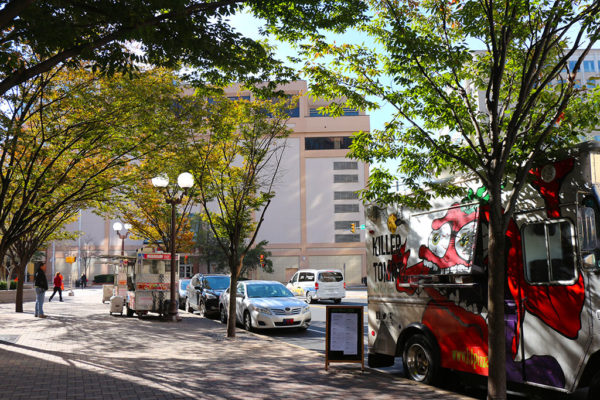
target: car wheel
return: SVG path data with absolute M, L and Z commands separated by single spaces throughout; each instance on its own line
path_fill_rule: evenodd
M 206 307 L 203 301 L 200 301 L 199 305 L 198 306 L 199 315 L 202 317 L 205 317 L 206 311 Z
M 335 304 L 340 304 L 342 300 L 343 299 L 335 299 L 333 300 Z
M 439 363 L 439 359 L 433 346 L 426 336 L 419 334 L 415 334 L 408 339 L 404 348 L 403 355 L 403 366 L 407 378 L 419 382 L 427 384 L 434 384 L 438 376 Z
M 309 305 L 310 304 L 313 302 L 313 298 L 311 292 L 307 292 L 306 295 L 306 301 Z
M 226 324 L 227 324 L 227 315 L 224 307 L 222 305 L 220 308 L 220 319 L 221 323 Z
M 186 299 L 185 308 L 185 310 L 189 313 L 193 313 L 194 310 L 193 310 L 189 301 L 189 299 Z
M 250 313 L 247 311 L 245 311 L 244 315 L 243 326 L 244 324 L 244 329 L 248 331 L 252 331 L 253 330 Z
M 298 327 L 297 330 L 301 332 L 305 332 L 308 329 L 309 325 L 302 325 Z
M 600 396 L 600 371 L 595 373 L 595 374 L 590 381 L 588 390 L 588 394 L 587 399 L 590 400 L 595 399 L 593 400 L 598 399 L 598 396 Z

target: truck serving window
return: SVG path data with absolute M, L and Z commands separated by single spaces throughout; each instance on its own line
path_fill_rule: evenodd
M 576 278 L 574 243 L 574 232 L 573 225 L 568 221 L 563 221 L 535 223 L 525 225 L 522 230 L 523 250 L 525 266 L 525 274 L 527 281 L 533 284 L 558 284 L 571 283 Z

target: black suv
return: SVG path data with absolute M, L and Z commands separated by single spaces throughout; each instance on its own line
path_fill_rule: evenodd
M 217 316 L 219 312 L 219 298 L 222 292 L 228 288 L 230 284 L 230 276 L 221 274 L 197 274 L 192 277 L 187 289 L 187 296 L 185 310 L 191 313 L 197 310 L 201 316 Z

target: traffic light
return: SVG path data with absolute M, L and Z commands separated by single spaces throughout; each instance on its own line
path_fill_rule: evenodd
M 352 233 L 355 233 L 356 228 L 355 223 L 351 223 L 351 225 L 350 229 Z
M 264 254 L 260 254 L 260 264 L 263 269 L 265 267 L 264 258 Z

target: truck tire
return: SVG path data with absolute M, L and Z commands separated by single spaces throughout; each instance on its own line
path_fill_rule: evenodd
M 306 296 L 306 300 L 307 304 L 311 304 L 313 302 L 313 298 L 311 292 L 308 292 L 307 290 Z
M 403 366 L 405 374 L 408 379 L 427 384 L 433 384 L 437 381 L 439 369 L 439 356 L 434 346 L 426 336 L 422 334 L 415 334 L 408 339 L 404 347 L 403 354 Z
M 368 366 L 372 368 L 376 368 L 393 366 L 395 362 L 395 357 L 389 355 L 377 353 L 368 353 Z
M 189 299 L 186 299 L 185 308 L 185 310 L 189 313 L 193 313 L 194 311 L 191 306 L 190 301 L 189 303 Z
M 600 398 L 600 370 L 593 375 L 593 376 L 590 381 L 588 389 L 588 394 L 587 399 L 590 400 L 594 399 L 595 400 Z
M 342 300 L 341 298 L 337 298 L 339 299 L 335 299 L 333 300 L 334 304 L 340 304 Z

